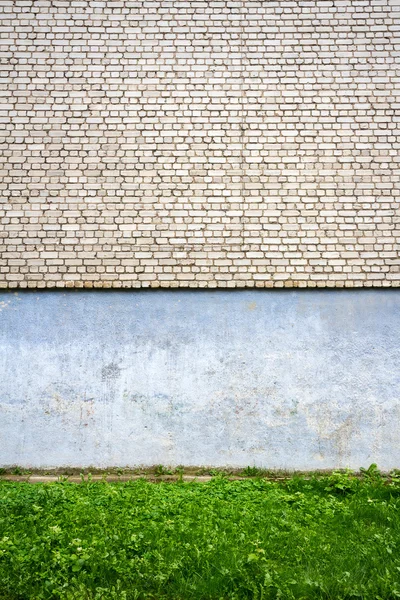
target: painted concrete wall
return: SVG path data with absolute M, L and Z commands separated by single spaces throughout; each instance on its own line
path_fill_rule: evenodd
M 21 292 L 0 294 L 0 465 L 20 464 L 27 467 L 141 465 L 161 464 L 255 466 L 297 469 L 367 466 L 374 461 L 382 468 L 400 467 L 400 290 L 327 291 L 256 291 Z

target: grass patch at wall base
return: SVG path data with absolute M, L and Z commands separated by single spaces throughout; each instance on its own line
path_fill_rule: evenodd
M 0 600 L 65 599 L 69 600 L 132 599 L 176 600 L 227 599 L 364 599 L 387 600 L 400 598 L 400 483 L 397 477 L 385 480 L 374 470 L 366 470 L 361 479 L 344 472 L 323 477 L 293 478 L 279 483 L 263 479 L 231 481 L 219 476 L 208 483 L 162 483 L 155 485 L 142 480 L 118 484 L 86 482 L 78 486 L 67 482 L 42 485 L 0 482 Z

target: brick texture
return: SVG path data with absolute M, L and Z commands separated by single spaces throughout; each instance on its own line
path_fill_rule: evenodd
M 400 0 L 101 0 L 0 0 L 2 44 L 0 215 L 0 287 L 286 287 L 400 286 L 400 158 L 399 154 L 400 86 Z

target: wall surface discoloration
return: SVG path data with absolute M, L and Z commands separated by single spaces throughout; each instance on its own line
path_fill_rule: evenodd
M 271 468 L 307 469 L 341 467 L 357 468 L 375 462 L 386 469 L 400 466 L 400 346 L 400 292 L 396 290 L 326 291 L 244 291 L 28 292 L 0 294 L 0 465 L 16 464 L 33 467 L 142 465 L 167 464 L 230 466 L 256 465 Z

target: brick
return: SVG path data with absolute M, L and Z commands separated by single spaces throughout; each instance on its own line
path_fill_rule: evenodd
M 254 0 L 180 3 L 178 16 L 173 2 L 162 0 L 139 2 L 109 0 L 48 3 L 8 2 L 1 54 L 7 69 L 0 100 L 0 243 L 0 288 L 89 287 L 319 287 L 400 286 L 399 249 L 400 170 L 396 116 L 399 82 L 395 68 L 400 36 L 398 0 L 361 1 L 331 0 L 327 9 L 323 0 Z M 27 44 L 31 31 L 39 31 L 40 45 Z

